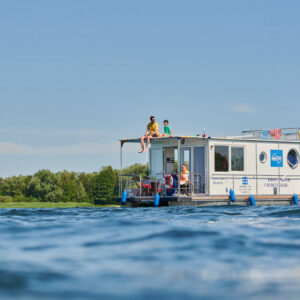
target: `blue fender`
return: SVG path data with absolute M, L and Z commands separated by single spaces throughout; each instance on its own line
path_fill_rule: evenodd
M 232 203 L 234 203 L 236 200 L 235 194 L 233 189 L 230 189 L 229 193 L 229 197 Z
M 160 196 L 157 192 L 154 199 L 154 206 L 157 207 L 159 206 L 160 198 Z
M 250 194 L 249 199 L 250 206 L 256 206 L 256 204 L 255 199 L 253 195 L 251 195 Z
M 297 194 L 294 193 L 292 198 L 293 202 L 293 204 L 298 205 L 298 198 Z
M 122 194 L 121 204 L 122 202 L 122 204 L 126 204 L 127 198 L 127 193 L 126 189 L 125 189 Z

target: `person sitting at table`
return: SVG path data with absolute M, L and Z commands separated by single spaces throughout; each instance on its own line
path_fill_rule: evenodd
M 180 175 L 180 190 L 181 192 L 184 191 L 189 180 L 189 172 L 187 168 L 187 165 L 184 163 L 182 166 L 182 173 Z

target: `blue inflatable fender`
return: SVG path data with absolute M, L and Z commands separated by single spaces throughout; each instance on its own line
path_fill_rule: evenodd
M 294 205 L 298 205 L 298 198 L 297 194 L 294 193 L 292 198 L 293 202 Z
M 229 193 L 229 197 L 232 203 L 234 203 L 236 200 L 235 194 L 233 189 L 230 189 Z
M 122 204 L 126 204 L 127 198 L 127 192 L 125 189 L 122 194 L 121 204 L 122 202 Z
M 157 207 L 159 206 L 160 198 L 160 196 L 157 192 L 154 199 L 154 206 Z
M 256 206 L 256 204 L 255 199 L 253 195 L 250 195 L 249 198 L 249 202 L 251 206 Z

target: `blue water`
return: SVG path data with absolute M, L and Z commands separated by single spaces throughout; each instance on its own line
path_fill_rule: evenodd
M 0 209 L 0 299 L 7 299 L 200 299 L 298 299 L 300 292 L 300 209 L 297 205 L 283 207 L 222 207 L 200 208 L 97 208 L 51 209 Z

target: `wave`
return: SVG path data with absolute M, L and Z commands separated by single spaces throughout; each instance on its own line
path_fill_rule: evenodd
M 61 299 L 65 298 L 80 299 L 119 298 L 134 299 L 149 299 L 149 295 L 164 296 L 168 298 L 205 298 L 218 299 L 225 295 L 225 299 L 230 298 L 235 293 L 235 299 L 249 299 L 253 295 L 259 295 L 262 299 L 268 297 L 269 287 L 277 286 L 272 295 L 278 295 L 282 298 L 287 298 L 291 290 L 287 288 L 287 283 L 291 283 L 292 293 L 297 296 L 300 292 L 300 287 L 296 283 L 300 273 L 298 255 L 300 248 L 300 208 L 296 206 L 276 207 L 231 207 L 188 208 L 184 207 L 166 208 L 75 208 L 53 209 L 8 209 L 0 210 L 0 231 L 1 235 L 0 252 L 0 298 L 7 299 Z
M 196 231 L 177 229 L 177 230 L 174 229 L 156 233 L 129 239 L 121 239 L 102 241 L 93 241 L 87 242 L 82 245 L 85 247 L 91 247 L 109 245 L 115 245 L 130 244 L 153 240 L 158 239 L 167 240 L 165 239 L 178 240 L 189 239 L 198 237 L 202 237 L 217 236 L 221 234 L 216 231 L 200 230 Z
M 287 217 L 300 218 L 300 208 L 296 206 L 289 207 L 285 206 L 284 207 L 280 206 L 282 207 L 274 207 L 265 209 L 260 216 L 282 217 Z M 272 211 L 269 211 L 270 210 Z

